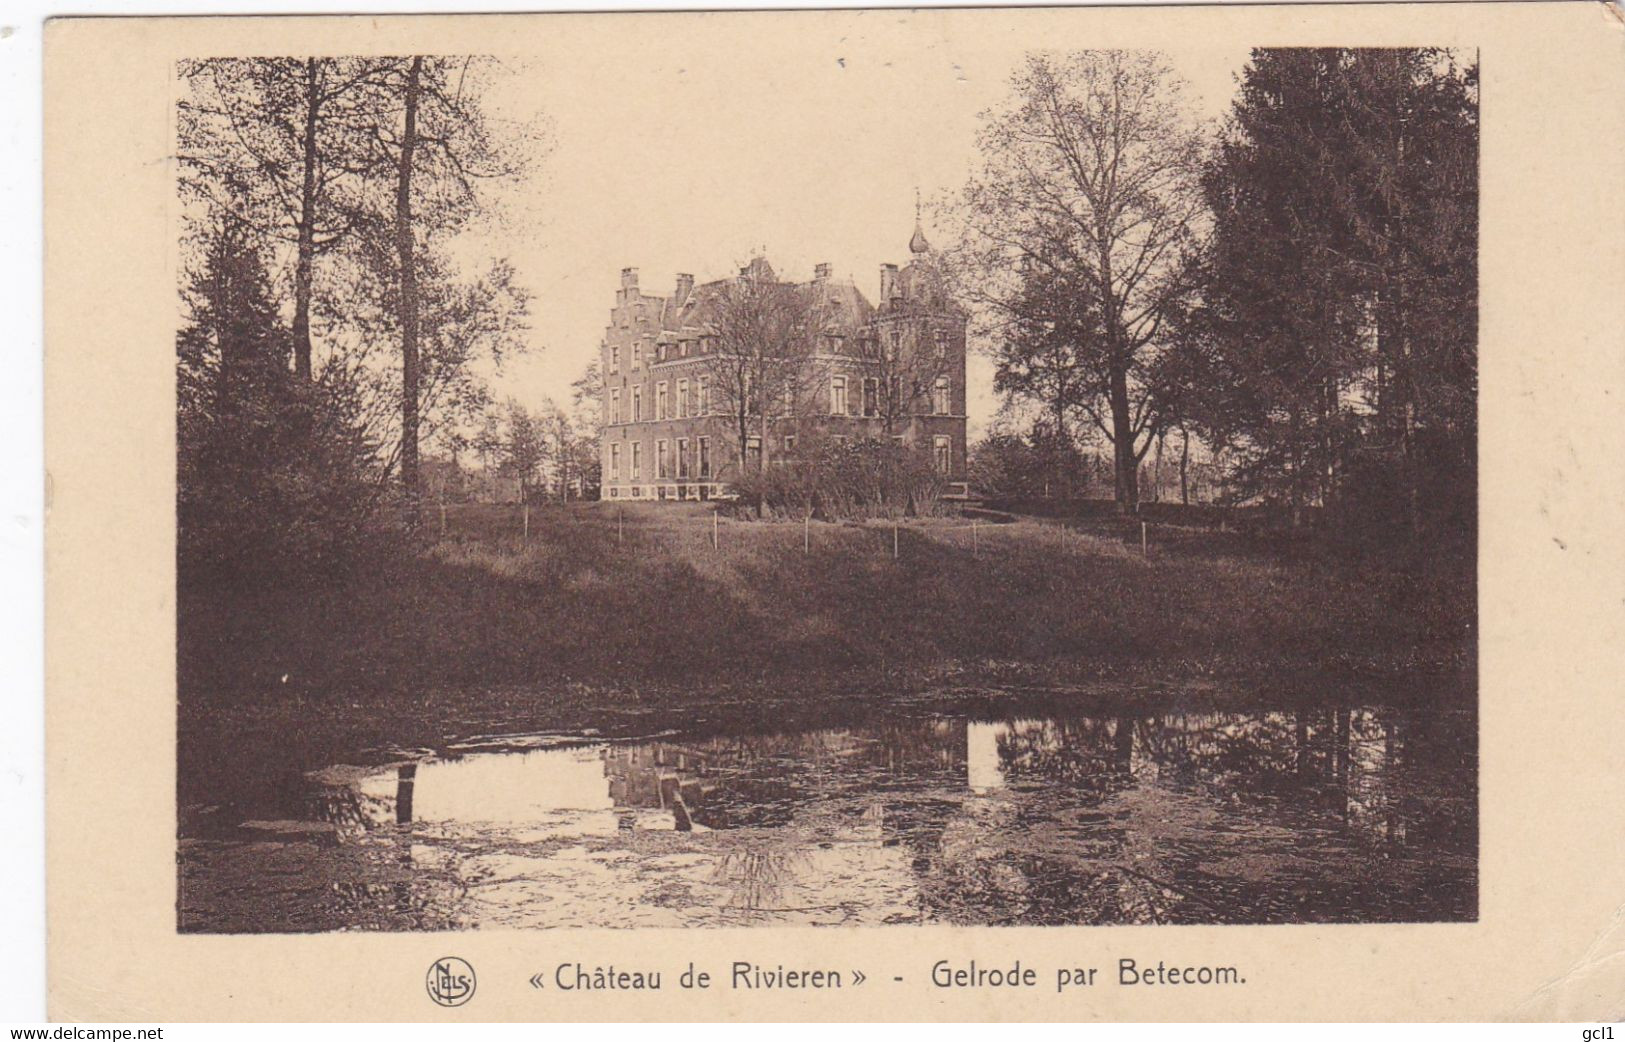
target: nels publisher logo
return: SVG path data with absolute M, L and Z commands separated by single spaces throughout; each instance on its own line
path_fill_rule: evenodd
M 455 957 L 447 957 L 436 960 L 429 968 L 426 979 L 426 988 L 431 999 L 439 1005 L 453 1007 L 464 1004 L 473 996 L 476 985 L 475 974 L 471 965 L 463 959 Z

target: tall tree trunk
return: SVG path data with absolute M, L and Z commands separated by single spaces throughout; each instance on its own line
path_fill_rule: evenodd
M 1128 393 L 1126 367 L 1114 365 L 1110 377 L 1110 399 L 1113 427 L 1114 463 L 1117 512 L 1122 515 L 1136 515 L 1139 506 L 1138 461 L 1134 444 L 1135 439 Z
M 1070 500 L 1074 496 L 1073 477 L 1069 466 L 1071 442 L 1068 425 L 1066 421 L 1066 391 L 1059 391 L 1052 405 L 1055 428 L 1055 440 L 1060 449 L 1053 461 L 1055 471 L 1053 475 L 1062 491 L 1062 496 Z
M 1181 423 L 1181 450 L 1179 470 L 1181 497 L 1181 503 L 1188 506 L 1190 501 L 1188 479 L 1189 444 L 1188 431 L 1185 426 Z
M 759 519 L 765 516 L 766 475 L 768 460 L 769 405 L 767 393 L 759 393 L 759 420 L 758 424 L 759 434 L 758 472 L 756 512 Z M 759 382 L 759 386 L 765 385 L 766 380 Z
M 317 59 L 307 57 L 305 68 L 305 97 L 300 214 L 298 222 L 295 274 L 295 309 L 293 319 L 294 362 L 297 378 L 308 381 L 312 375 L 312 345 L 310 331 L 310 315 L 316 212 L 317 131 L 320 103 L 319 77 Z
M 1153 482 L 1151 499 L 1153 503 L 1160 503 L 1163 480 L 1163 460 L 1166 429 L 1157 431 L 1155 457 L 1153 472 Z
M 419 505 L 420 487 L 418 443 L 419 433 L 419 305 L 415 265 L 415 245 L 412 225 L 411 186 L 416 139 L 422 56 L 414 56 L 406 80 L 404 126 L 399 157 L 395 217 L 395 238 L 398 255 L 400 286 L 399 304 L 403 360 L 401 477 L 410 515 L 415 521 Z

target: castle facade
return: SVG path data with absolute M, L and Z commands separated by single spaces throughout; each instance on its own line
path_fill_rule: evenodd
M 966 316 L 948 298 L 919 225 L 909 245 L 912 259 L 906 266 L 882 265 L 877 303 L 872 303 L 851 282 L 832 279 L 829 264 L 817 265 L 812 281 L 794 285 L 818 306 L 819 337 L 814 357 L 816 374 L 791 403 L 769 405 L 765 422 L 754 404 L 749 434 L 742 438 L 734 393 L 719 364 L 717 301 L 730 281 L 756 278 L 784 286 L 765 258 L 758 258 L 734 277 L 696 286 L 692 275 L 678 274 L 669 297 L 644 293 L 635 267 L 623 269 L 601 349 L 600 370 L 603 375 L 601 498 L 620 500 L 710 499 L 728 495 L 730 483 L 747 468 L 790 460 L 824 439 L 888 438 L 912 451 L 929 454 L 931 465 L 958 491 L 963 491 L 966 463 Z

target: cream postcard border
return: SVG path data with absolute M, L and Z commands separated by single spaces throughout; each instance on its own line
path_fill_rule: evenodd
M 1621 539 L 1625 371 L 1625 24 L 1608 4 L 1548 3 L 533 15 L 52 20 L 47 26 L 45 103 L 47 576 L 47 831 L 50 1015 L 53 1020 L 852 1020 L 1608 1019 L 1625 1015 L 1625 759 L 1621 749 L 1625 632 L 1625 540 Z M 230 54 L 476 52 L 613 47 L 619 32 L 730 34 L 741 46 L 764 47 L 821 19 L 860 34 L 881 16 L 948 47 L 973 47 L 982 35 L 1091 47 L 1434 44 L 1478 48 L 1482 58 L 1481 414 L 1481 897 L 1478 923 L 1434 925 L 795 929 L 197 936 L 176 933 L 174 623 L 174 61 L 183 56 Z M 865 967 L 871 982 L 838 992 L 663 991 L 651 997 L 532 990 L 528 976 L 565 959 L 682 969 L 690 960 L 722 970 L 730 960 Z M 1114 966 L 1117 957 L 1241 966 L 1248 983 L 1233 988 L 1091 988 L 1064 995 L 934 989 L 926 979 L 936 959 Z M 433 958 L 458 954 L 480 969 L 477 1000 L 444 1010 L 427 1001 L 422 978 Z

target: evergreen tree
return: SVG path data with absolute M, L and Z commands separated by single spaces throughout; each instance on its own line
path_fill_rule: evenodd
M 201 267 L 184 294 L 189 317 L 177 337 L 178 367 L 177 501 L 179 554 L 183 580 L 204 574 L 234 575 L 325 571 L 342 564 L 360 537 L 375 496 L 363 470 L 370 451 L 348 418 L 349 389 L 328 380 L 312 385 L 290 371 L 293 337 L 278 319 L 259 242 L 245 223 L 226 217 L 207 238 Z
M 1457 502 L 1471 487 L 1472 406 L 1476 396 L 1476 75 L 1454 67 L 1447 53 L 1425 50 L 1259 49 L 1245 70 L 1232 116 L 1202 183 L 1214 220 L 1211 241 L 1197 268 L 1202 303 L 1182 315 L 1165 381 L 1178 387 L 1180 408 L 1218 443 L 1230 448 L 1236 492 L 1288 504 L 1296 521 L 1305 505 L 1321 504 L 1340 519 L 1384 514 L 1407 522 L 1414 534 L 1425 525 L 1418 506 L 1422 484 L 1430 484 L 1437 503 Z

